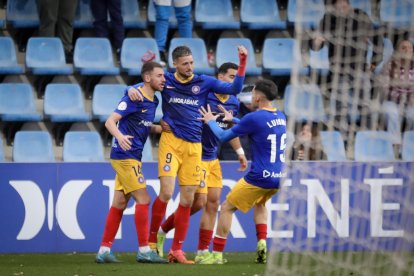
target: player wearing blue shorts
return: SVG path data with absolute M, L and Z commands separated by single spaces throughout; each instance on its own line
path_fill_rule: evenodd
M 284 114 L 272 106 L 272 102 L 277 96 L 277 87 L 271 80 L 259 80 L 255 85 L 252 94 L 252 104 L 258 110 L 244 116 L 235 126 L 227 130 L 221 129 L 215 120 L 218 116 L 212 113 L 210 107 L 200 109 L 204 122 L 207 123 L 216 136 L 223 142 L 238 136 L 248 135 L 251 142 L 252 162 L 250 170 L 235 186 L 229 193 L 225 201 L 222 205 L 216 233 L 213 242 L 213 252 L 200 263 L 205 264 L 223 264 L 223 252 L 231 226 L 233 213 L 237 210 L 246 212 L 254 207 L 254 218 L 256 225 L 267 225 L 267 212 L 265 204 L 278 190 L 280 186 L 280 180 L 284 175 L 285 150 L 286 144 L 286 118 Z M 257 251 L 258 255 L 256 261 L 260 263 L 266 263 L 266 229 L 261 229 L 257 235 L 265 235 L 259 240 Z

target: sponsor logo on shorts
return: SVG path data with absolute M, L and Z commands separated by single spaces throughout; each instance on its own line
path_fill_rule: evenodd
M 169 165 L 165 165 L 163 168 L 165 172 L 166 171 L 167 172 L 171 170 L 171 167 Z

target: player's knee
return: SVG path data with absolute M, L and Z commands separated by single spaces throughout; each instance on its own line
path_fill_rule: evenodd
M 194 213 L 200 210 L 205 206 L 207 201 L 205 197 L 199 197 L 193 202 L 192 209 L 193 213 Z
M 209 212 L 217 212 L 219 207 L 220 203 L 219 199 L 213 200 L 211 200 L 209 199 L 206 205 L 206 210 Z
M 162 192 L 160 192 L 159 196 L 160 200 L 164 201 L 162 202 L 167 202 L 171 199 L 172 195 L 172 192 L 166 191 Z

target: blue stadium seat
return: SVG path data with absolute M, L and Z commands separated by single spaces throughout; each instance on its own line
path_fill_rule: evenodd
M 252 43 L 250 39 L 246 38 L 220 38 L 217 43 L 216 60 L 216 64 L 219 68 L 223 63 L 228 62 L 233 62 L 239 65 L 239 62 L 237 46 L 241 45 L 245 46 L 249 54 L 248 55 L 246 73 L 246 75 L 262 75 L 262 68 L 256 66 L 254 51 Z
M 392 101 L 384 101 L 381 107 L 381 111 L 385 118 L 386 122 L 387 132 L 393 144 L 401 144 L 402 139 L 401 135 L 402 119 L 400 113 L 400 108 L 397 103 L 396 103 Z
M 328 46 L 326 45 L 317 51 L 312 51 L 314 50 L 310 49 L 309 64 L 311 70 L 315 70 L 319 74 L 324 76 L 328 75 L 329 71 Z
M 99 162 L 104 161 L 104 155 L 103 144 L 101 138 L 97 132 L 93 131 L 68 131 L 65 135 L 63 145 L 63 162 Z
M 12 38 L 8 37 L 0 37 L 0 75 L 17 74 L 21 74 L 25 72 L 24 67 L 18 64 L 17 61 L 16 53 L 14 44 Z
M 159 102 L 158 106 L 157 107 L 155 115 L 154 120 L 155 123 L 159 123 L 161 118 L 163 117 L 162 106 L 162 97 L 159 92 L 154 95 L 158 98 Z
M 86 122 L 90 120 L 90 115 L 85 112 L 85 108 L 84 103 L 82 92 L 80 86 L 76 84 L 62 84 L 55 83 L 47 85 L 45 93 L 44 102 L 44 114 L 53 122 Z
M 82 75 L 116 75 L 120 73 L 119 68 L 115 67 L 114 64 L 111 46 L 109 40 L 106 38 L 88 38 L 82 37 L 77 39 L 75 46 L 74 55 L 74 65 L 76 70 Z
M 353 8 L 356 8 L 361 10 L 365 12 L 370 18 L 376 27 L 380 25 L 380 23 L 376 20 L 374 20 L 372 13 L 372 11 L 371 0 L 351 0 L 350 3 Z
M 303 28 L 308 29 L 316 29 L 318 26 L 322 18 L 325 11 L 324 0 L 289 0 L 287 10 L 287 19 L 290 24 L 300 24 Z
M 414 2 L 409 0 L 380 0 L 380 17 L 382 22 L 386 23 L 389 27 L 397 29 L 411 29 L 413 20 L 414 8 Z
M 143 18 L 141 16 L 138 1 L 136 0 L 122 0 L 122 5 L 121 3 L 122 10 L 122 14 L 123 18 L 124 26 L 127 29 L 143 29 L 147 28 L 147 21 Z
M 41 121 L 43 116 L 36 111 L 34 98 L 31 86 L 26 83 L 2 83 L 0 86 L 0 115 L 1 121 L 8 121 L 12 122 L 23 121 Z
M 194 61 L 194 74 L 203 74 L 212 75 L 215 73 L 215 69 L 210 67 L 208 63 L 206 46 L 204 42 L 201 38 L 173 38 L 170 43 L 168 58 L 168 62 L 170 70 L 175 70 L 173 63 L 172 56 L 172 52 L 177 46 L 184 45 L 188 46 L 191 50 L 193 55 Z
M 142 66 L 143 64 L 140 58 L 149 50 L 155 53 L 156 56 L 155 61 L 160 62 L 159 50 L 157 45 L 155 39 L 151 38 L 125 38 L 122 46 L 120 62 L 121 66 L 121 70 L 128 73 L 128 75 L 132 76 L 136 76 L 140 75 Z
M 262 61 L 264 73 L 265 72 L 269 73 L 272 76 L 290 76 L 292 72 L 294 65 L 299 65 L 299 74 L 304 75 L 309 74 L 309 69 L 301 64 L 301 58 L 299 49 L 296 44 L 294 39 L 290 38 L 269 38 L 264 40 L 262 55 L 263 61 Z
M 152 148 L 150 139 L 147 139 L 147 140 L 144 145 L 144 148 L 143 148 L 141 161 L 144 162 L 150 162 L 154 161 L 152 152 Z
M 402 146 L 402 160 L 412 162 L 414 161 L 414 131 L 406 131 L 405 133 L 404 131 Z
M 3 141 L 0 135 L 0 162 L 5 162 L 5 157 L 4 152 Z
M 324 109 L 321 93 L 319 87 L 313 84 L 305 84 L 296 86 L 287 85 L 285 89 L 284 100 L 284 111 L 287 116 L 290 117 L 296 121 L 320 122 L 324 122 L 326 119 L 326 115 Z
M 333 161 L 337 162 L 341 161 L 345 161 L 347 160 L 345 151 L 344 142 L 342 138 L 341 133 L 338 131 L 321 131 L 320 134 L 321 139 L 321 143 L 323 147 L 323 150 L 327 157 L 328 162 L 329 161 Z
M 101 123 L 105 122 L 110 114 L 116 109 L 117 105 L 122 97 L 123 97 L 126 86 L 121 84 L 99 84 L 95 86 L 92 99 L 92 113 L 93 117 L 98 119 Z
M 156 20 L 156 14 L 155 7 L 153 1 L 154 0 L 149 0 L 148 2 L 147 15 L 147 19 L 149 24 L 154 25 Z M 173 28 L 173 29 L 177 28 L 178 25 L 176 17 L 174 8 L 171 9 L 171 14 L 169 18 L 169 28 Z
M 279 9 L 276 1 L 272 0 L 263 0 L 259 1 L 249 0 L 242 0 L 240 14 L 241 22 L 243 26 L 249 29 L 286 29 L 286 22 L 281 20 L 279 13 Z
M 78 28 L 89 29 L 93 28 L 93 23 L 94 19 L 91 11 L 90 4 L 90 0 L 78 0 L 78 4 L 75 16 L 74 22 L 73 24 L 74 28 Z
M 35 75 L 68 75 L 73 73 L 73 69 L 71 65 L 67 65 L 66 62 L 63 45 L 60 39 L 53 37 L 33 37 L 28 40 L 26 55 L 26 65 L 29 70 Z
M 195 23 L 203 29 L 240 29 L 240 21 L 236 20 L 233 14 L 233 9 L 232 5 L 231 0 L 196 0 L 195 7 Z
M 14 139 L 13 150 L 13 162 L 55 162 L 55 158 L 52 145 L 52 141 L 51 137 L 47 131 L 18 131 Z
M 10 25 L 11 24 L 13 28 L 35 28 L 39 27 L 39 21 L 36 0 L 29 0 L 25 1 L 21 0 L 7 0 L 7 6 L 6 19 Z
M 393 147 L 388 135 L 385 131 L 358 131 L 355 138 L 354 157 L 356 161 L 370 162 L 381 161 L 394 161 L 395 159 Z

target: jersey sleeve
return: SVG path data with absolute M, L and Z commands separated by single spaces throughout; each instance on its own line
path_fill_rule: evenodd
M 250 113 L 241 118 L 240 120 L 235 126 L 231 128 L 234 133 L 238 136 L 244 136 L 249 134 L 255 132 L 255 126 L 258 124 L 255 122 L 255 118 L 254 113 Z
M 139 83 L 134 85 L 128 86 L 126 87 L 124 92 L 124 96 L 128 96 L 128 91 L 130 88 L 134 88 L 138 90 L 138 87 L 142 86 L 145 84 L 142 82 Z
M 237 94 L 241 92 L 244 80 L 244 78 L 246 77 L 237 75 L 232 83 L 224 82 L 210 76 L 204 75 L 204 78 L 211 93 L 228 94 L 233 94 L 233 95 Z
M 123 117 L 124 117 L 130 114 L 139 110 L 138 105 L 138 104 L 131 101 L 128 96 L 124 96 L 119 103 L 117 107 L 114 111 L 115 112 L 119 114 Z

